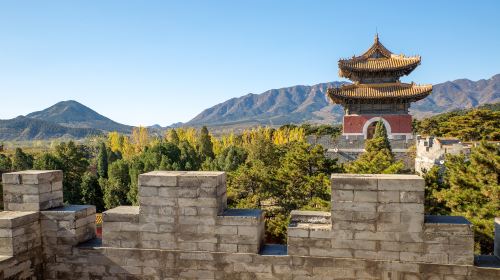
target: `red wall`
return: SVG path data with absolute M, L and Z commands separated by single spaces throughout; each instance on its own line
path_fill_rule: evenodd
M 403 115 L 350 115 L 344 116 L 343 123 L 344 124 L 343 129 L 343 133 L 363 133 L 363 127 L 366 122 L 370 119 L 374 117 L 381 117 L 389 123 L 391 127 L 391 133 L 412 133 L 412 119 L 411 115 L 405 114 Z

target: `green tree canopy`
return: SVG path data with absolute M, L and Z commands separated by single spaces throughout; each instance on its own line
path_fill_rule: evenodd
M 474 225 L 477 252 L 490 252 L 493 245 L 494 225 L 494 218 L 500 216 L 500 149 L 497 145 L 481 141 L 480 145 L 472 149 L 469 158 L 464 155 L 448 155 L 445 160 L 445 182 L 447 186 L 439 190 L 435 191 L 434 196 L 438 202 L 442 203 L 449 209 L 452 215 L 462 215 L 469 219 Z
M 16 171 L 20 171 L 32 169 L 34 160 L 33 156 L 25 153 L 23 151 L 21 148 L 16 148 L 15 151 L 14 155 L 12 158 L 12 167 L 11 169 Z
M 414 127 L 417 134 L 441 137 L 456 137 L 463 141 L 470 141 L 487 140 L 500 141 L 500 112 L 497 107 L 499 103 L 492 105 L 474 109 L 454 111 L 441 114 L 428 118 L 419 121 L 415 121 Z
M 102 179 L 101 178 L 99 182 L 104 191 L 104 199 L 105 207 L 108 209 L 116 207 L 120 205 L 127 205 L 131 204 L 128 200 L 128 193 L 130 189 L 130 180 L 129 167 L 128 163 L 124 160 L 118 160 L 109 165 L 108 176 L 108 180 Z
M 11 159 L 7 156 L 3 154 L 0 154 L 0 174 L 10 171 L 12 167 L 12 163 Z
M 90 172 L 85 172 L 82 177 L 81 188 L 80 187 L 81 196 L 81 200 L 83 204 L 95 205 L 97 212 L 101 212 L 105 210 L 104 205 L 103 197 L 103 193 L 100 186 L 98 181 L 98 177 Z
M 167 133 L 167 140 L 175 145 L 179 145 L 179 137 L 176 130 L 174 129 L 169 129 Z
M 102 142 L 99 147 L 99 151 L 97 157 L 97 173 L 99 177 L 103 178 L 107 178 L 108 168 L 108 150 L 104 142 Z
M 61 163 L 62 169 L 64 173 L 63 186 L 63 190 L 65 201 L 71 204 L 81 204 L 81 197 L 80 186 L 83 175 L 87 170 L 89 163 L 88 159 L 91 155 L 84 145 L 77 145 L 72 141 L 68 142 L 63 142 L 55 147 L 55 155 Z
M 47 152 L 46 152 L 37 157 L 35 161 L 34 162 L 33 168 L 39 170 L 61 170 L 63 169 L 63 165 L 62 163 L 57 156 L 51 153 Z
M 205 127 L 204 125 L 200 131 L 198 141 L 198 149 L 200 156 L 202 162 L 208 159 L 210 159 L 210 160 L 214 158 L 213 145 L 211 139 L 211 137 L 206 126 Z

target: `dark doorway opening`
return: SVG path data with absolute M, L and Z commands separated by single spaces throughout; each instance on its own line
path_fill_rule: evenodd
M 367 133 L 367 139 L 372 139 L 374 135 L 376 126 L 378 122 L 373 122 L 368 126 Z

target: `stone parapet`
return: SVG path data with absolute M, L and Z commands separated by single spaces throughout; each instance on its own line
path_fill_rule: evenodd
M 45 171 L 29 170 L 20 172 L 6 173 L 2 174 L 4 207 L 5 211 L 38 211 L 61 206 L 63 205 L 63 187 L 62 182 L 63 176 L 62 171 Z
M 218 172 L 154 172 L 141 175 L 139 190 L 141 206 L 122 206 L 106 211 L 103 215 L 103 240 L 93 239 L 95 227 L 95 207 L 73 205 L 28 212 L 12 211 L 0 212 L 0 264 L 0 279 L 138 279 L 142 280 L 159 279 L 277 279 L 310 280 L 314 279 L 385 280 L 469 280 L 500 279 L 500 260 L 494 256 L 477 256 L 472 264 L 473 239 L 472 226 L 464 217 L 424 216 L 421 210 L 423 186 L 421 178 L 415 176 L 361 175 L 334 175 L 332 182 L 332 212 L 292 211 L 288 234 L 288 245 L 263 245 L 264 233 L 264 216 L 262 210 L 248 209 L 227 209 L 225 198 L 225 174 Z M 496 219 L 497 245 L 495 251 L 497 255 L 500 219 Z M 409 224 L 408 220 L 416 221 L 415 225 Z
M 41 245 L 40 232 L 39 213 L 37 212 L 1 211 L 0 214 L 0 255 L 7 256 L 14 256 L 35 248 Z
M 57 255 L 62 255 L 70 253 L 73 246 L 91 239 L 95 237 L 95 216 L 96 210 L 95 206 L 85 205 L 70 205 L 46 210 L 40 212 L 41 231 L 45 257 L 48 259 Z
M 332 203 L 331 220 L 327 221 L 328 216 L 323 212 L 315 213 L 297 211 L 293 213 L 288 231 L 288 251 L 290 255 L 302 255 L 324 257 L 339 257 L 444 264 L 472 264 L 474 259 L 473 250 L 474 245 L 471 225 L 464 217 L 429 216 L 424 219 L 424 180 L 416 175 L 352 174 L 332 174 Z
M 120 206 L 104 212 L 103 217 L 102 231 L 103 237 L 103 246 L 122 248 L 136 248 L 140 247 L 138 243 L 139 241 L 139 235 L 141 231 L 141 227 L 139 223 L 139 206 Z
M 302 280 L 337 280 L 341 279 L 350 280 L 491 280 L 500 279 L 500 269 L 471 266 L 447 265 L 424 263 L 408 263 L 356 258 L 316 257 L 312 256 L 264 255 L 248 253 L 212 252 L 195 252 L 160 250 L 105 248 L 90 244 L 83 244 L 76 249 L 73 256 L 65 258 L 53 271 L 53 279 L 138 279 L 142 280 L 157 279 L 182 279 L 281 280 L 287 279 Z
M 225 176 L 224 172 L 180 172 L 154 171 L 139 176 L 139 199 L 140 207 L 122 206 L 105 212 L 103 218 L 103 245 L 107 246 L 123 248 L 164 249 L 195 251 L 249 252 L 258 253 L 264 238 L 264 218 L 262 210 L 236 209 L 227 209 Z

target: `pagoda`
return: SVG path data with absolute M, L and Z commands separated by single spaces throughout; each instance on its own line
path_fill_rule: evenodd
M 389 139 L 412 139 L 412 118 L 408 111 L 411 103 L 424 98 L 432 92 L 432 85 L 420 85 L 399 82 L 400 77 L 410 74 L 421 62 L 421 56 L 408 56 L 394 54 L 382 45 L 377 34 L 373 44 L 366 52 L 359 56 L 354 56 L 348 59 L 340 59 L 338 63 L 339 67 L 339 76 L 350 80 L 354 83 L 335 88 L 329 88 L 327 92 L 330 98 L 334 103 L 343 105 L 345 113 L 343 120 L 343 135 L 348 139 L 367 139 L 372 138 L 376 124 L 379 120 L 383 121 L 387 131 Z

